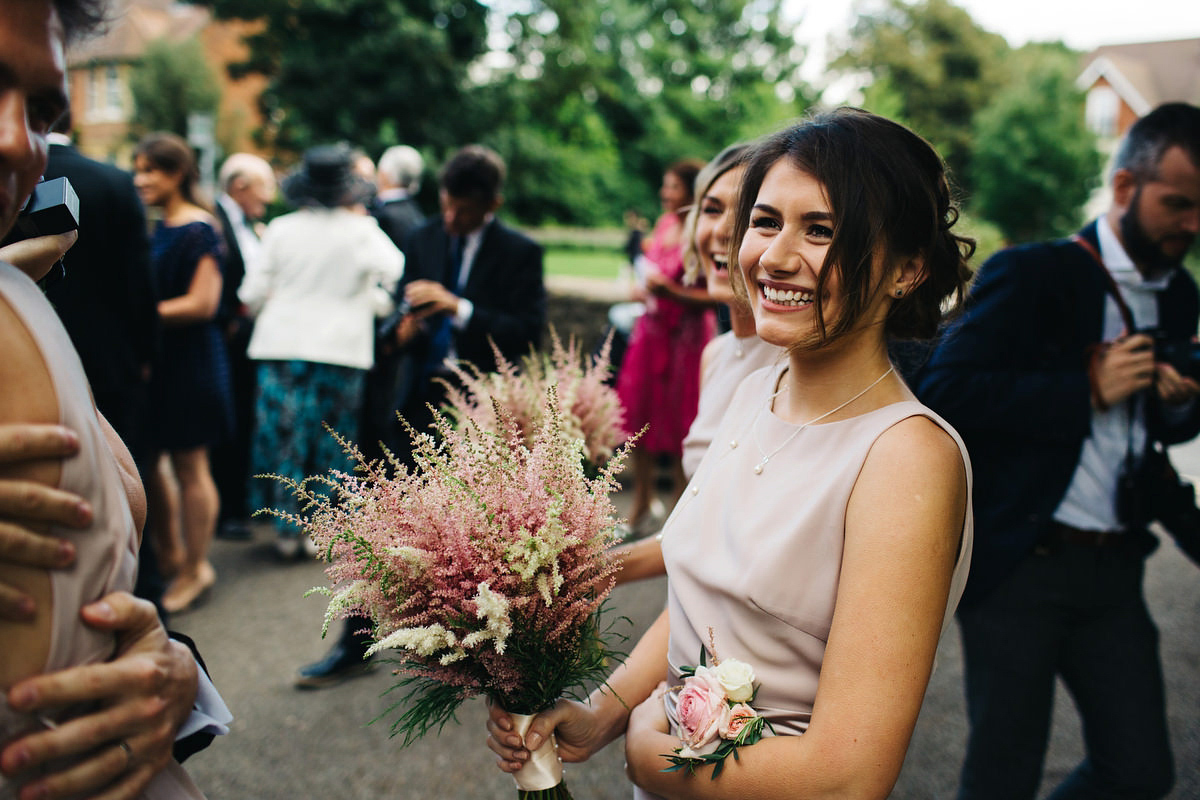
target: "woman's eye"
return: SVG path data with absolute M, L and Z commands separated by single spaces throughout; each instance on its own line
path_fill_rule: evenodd
M 705 202 L 701 208 L 701 213 L 708 215 L 719 215 L 723 213 L 723 208 L 719 203 L 711 202 Z
M 775 218 L 768 215 L 757 215 L 751 217 L 750 226 L 757 229 L 778 230 L 779 224 Z
M 809 225 L 808 232 L 808 236 L 819 239 L 831 239 L 833 234 L 832 229 L 826 226 L 817 224 Z

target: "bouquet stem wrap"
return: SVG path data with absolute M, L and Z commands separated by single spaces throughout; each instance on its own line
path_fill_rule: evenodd
M 531 760 L 513 775 L 515 782 L 523 797 L 529 797 L 526 793 L 537 793 L 533 797 L 570 797 L 562 785 L 562 764 L 558 756 L 556 738 L 552 735 L 531 754 Z M 523 739 L 537 715 L 510 714 L 513 721 L 515 732 Z M 561 787 L 564 792 L 551 794 L 545 791 Z

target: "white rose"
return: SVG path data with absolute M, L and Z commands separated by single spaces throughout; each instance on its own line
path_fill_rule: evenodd
M 713 670 L 729 700 L 735 703 L 742 703 L 747 702 L 753 697 L 755 676 L 753 669 L 749 664 L 738 660 L 730 658 L 722 661 Z

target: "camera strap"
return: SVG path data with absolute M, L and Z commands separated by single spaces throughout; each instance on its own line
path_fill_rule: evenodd
M 1071 240 L 1081 247 L 1093 260 L 1099 268 L 1106 281 L 1106 290 L 1113 298 L 1118 308 L 1128 333 L 1132 334 L 1136 329 L 1136 327 L 1132 313 L 1113 277 L 1105 265 L 1098 251 L 1094 245 L 1077 233 L 1070 236 Z

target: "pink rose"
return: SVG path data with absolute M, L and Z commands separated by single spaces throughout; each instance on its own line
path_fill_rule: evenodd
M 745 726 L 758 716 L 757 712 L 746 703 L 739 703 L 729 709 L 727 717 L 719 732 L 722 739 L 735 740 Z
M 721 728 L 725 723 L 729 710 L 724 690 L 715 675 L 707 667 L 699 666 L 694 675 L 686 678 L 678 699 L 677 712 L 684 749 L 698 755 L 713 749 L 717 746 Z

